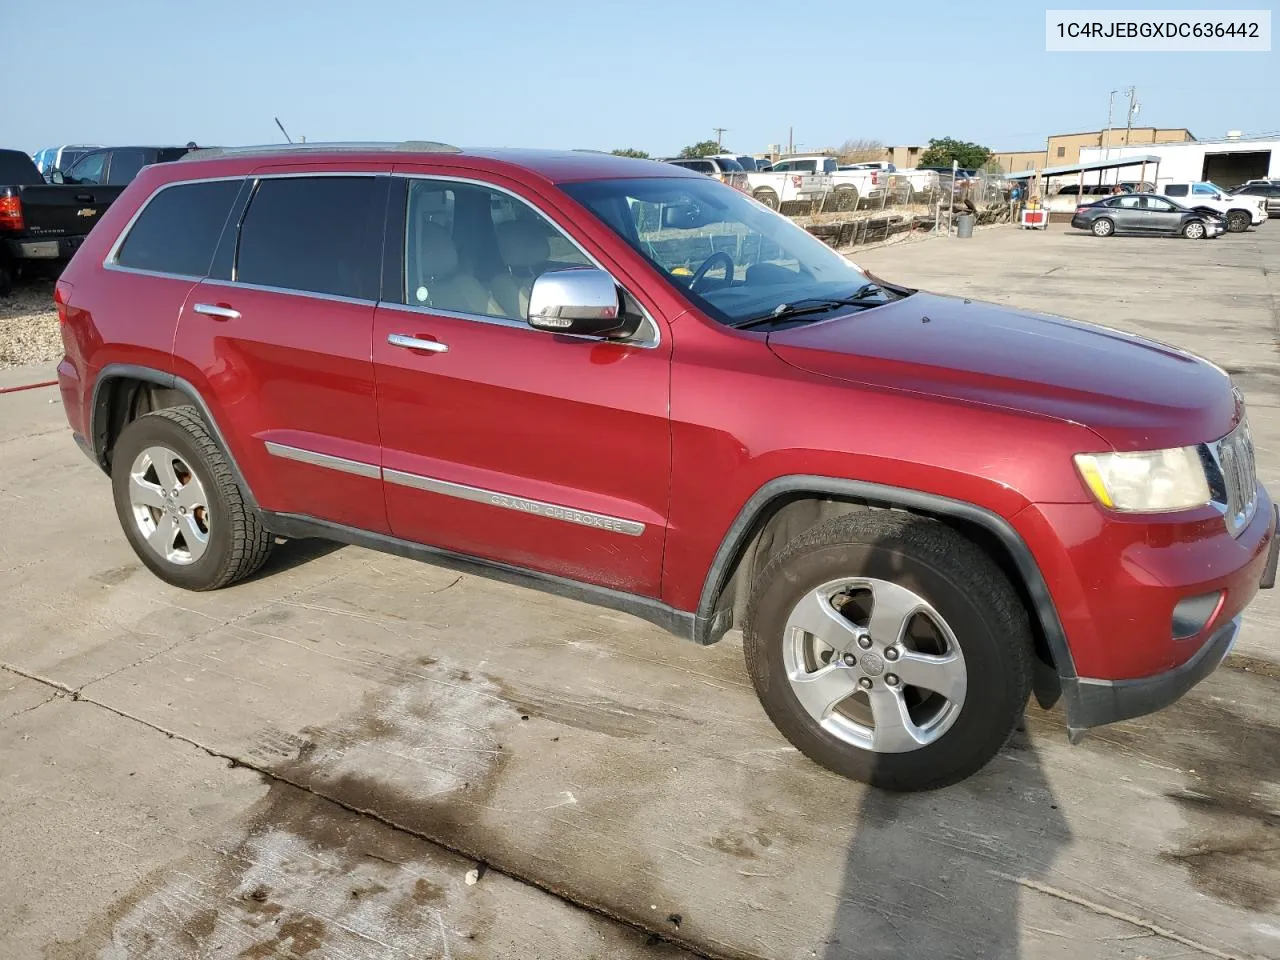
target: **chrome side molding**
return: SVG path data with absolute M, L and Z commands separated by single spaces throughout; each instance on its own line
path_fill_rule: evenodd
M 633 537 L 642 535 L 646 529 L 645 523 L 504 493 L 383 467 L 376 464 L 352 460 L 271 441 L 265 441 L 266 450 L 273 456 L 373 479 L 382 479 L 386 482 L 451 497 Z

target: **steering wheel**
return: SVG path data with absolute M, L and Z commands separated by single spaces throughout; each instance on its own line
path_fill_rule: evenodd
M 732 258 L 726 253 L 722 251 L 717 251 L 712 254 L 697 268 L 689 285 L 690 290 L 697 291 L 699 285 L 705 278 L 710 269 L 718 263 L 723 263 L 727 272 L 723 284 L 727 284 L 732 281 L 735 269 L 735 264 Z

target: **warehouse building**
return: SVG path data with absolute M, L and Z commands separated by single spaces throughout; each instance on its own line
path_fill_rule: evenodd
M 1140 155 L 1154 155 L 1160 158 L 1159 177 L 1161 181 L 1211 181 L 1224 188 L 1233 187 L 1251 179 L 1280 178 L 1280 137 L 1246 139 L 1238 132 L 1233 132 L 1223 139 L 1127 147 L 1083 148 L 1080 152 L 1081 163 L 1091 163 Z

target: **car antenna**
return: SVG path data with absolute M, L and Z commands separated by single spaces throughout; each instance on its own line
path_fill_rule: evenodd
M 292 144 L 293 142 L 291 138 L 285 129 L 278 117 L 274 118 L 276 124 L 279 128 L 284 136 L 285 136 L 287 141 Z

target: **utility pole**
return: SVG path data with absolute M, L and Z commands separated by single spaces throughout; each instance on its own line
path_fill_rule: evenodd
M 1102 144 L 1103 150 L 1103 163 L 1109 159 L 1109 148 L 1110 132 L 1112 127 L 1114 100 L 1117 90 L 1111 90 L 1109 97 L 1108 117 L 1106 129 L 1103 135 L 1103 140 Z
M 726 133 L 728 128 L 718 127 L 713 127 L 713 129 L 717 135 L 717 146 L 722 149 L 722 136 L 725 131 Z
M 788 141 L 788 154 L 794 153 L 793 131 L 793 127 L 789 126 Z
M 1129 104 L 1127 112 L 1125 146 L 1129 146 L 1131 134 L 1132 122 L 1136 109 L 1136 87 L 1132 85 L 1126 89 L 1129 100 Z

